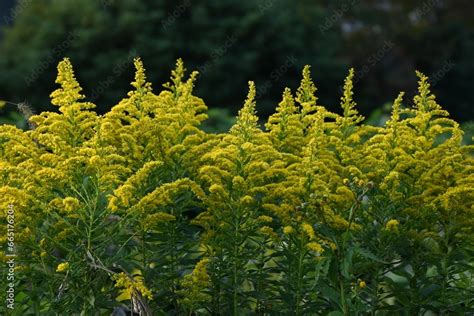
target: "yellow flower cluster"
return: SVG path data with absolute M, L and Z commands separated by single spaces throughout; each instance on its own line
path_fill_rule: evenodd
M 145 286 L 143 278 L 139 270 L 135 270 L 132 277 L 123 272 L 113 275 L 113 279 L 115 280 L 115 287 L 121 289 L 121 294 L 118 299 L 120 300 L 129 299 L 137 292 L 141 294 L 142 296 L 151 300 L 153 299 L 153 295 L 151 291 Z
M 180 303 L 194 310 L 200 304 L 210 302 L 212 298 L 205 290 L 211 286 L 211 279 L 208 273 L 207 268 L 210 262 L 209 258 L 204 258 L 199 261 L 196 265 L 192 272 L 192 273 L 185 275 L 181 282 L 182 290 L 179 291 L 181 298 L 179 299 Z
M 309 224 L 305 222 L 301 226 L 303 231 L 310 240 L 314 239 L 315 237 L 315 233 L 313 227 Z
M 58 265 L 56 269 L 56 272 L 64 272 L 68 270 L 69 270 L 69 264 L 68 262 L 64 262 L 59 264 Z
M 63 204 L 64 208 L 67 212 L 71 212 L 77 210 L 78 206 L 79 208 L 79 203 L 78 199 L 71 197 L 67 197 L 63 200 Z
M 86 102 L 69 60 L 65 58 L 58 66 L 58 89 L 51 94 L 52 104 L 58 107 L 58 112 L 45 112 L 31 117 L 35 129 L 26 131 L 7 125 L 0 126 L 0 207 L 5 210 L 11 205 L 15 211 L 16 241 L 20 250 L 35 253 L 38 260 L 50 260 L 44 245 L 38 250 L 38 240 L 47 240 L 53 244 L 73 240 L 89 251 L 93 249 L 95 225 L 106 226 L 115 221 L 152 256 L 159 253 L 171 275 L 157 277 L 174 296 L 169 302 L 179 301 L 193 310 L 214 299 L 209 293 L 219 278 L 228 282 L 226 292 L 216 292 L 226 298 L 233 297 L 233 306 L 252 306 L 243 289 L 254 289 L 277 276 L 262 277 L 262 273 L 282 264 L 284 250 L 299 251 L 297 267 L 303 267 L 313 259 L 341 247 L 338 236 L 371 230 L 398 232 L 401 221 L 408 238 L 418 241 L 429 235 L 435 242 L 447 237 L 471 244 L 474 240 L 474 161 L 471 146 L 462 145 L 462 130 L 437 103 L 429 88 L 428 78 L 419 72 L 419 90 L 412 107 L 403 108 L 403 92 L 394 101 L 390 118 L 383 127 L 366 126 L 353 98 L 353 72 L 351 68 L 344 84 L 340 114 L 332 113 L 319 104 L 309 66 L 304 68 L 301 83 L 295 93 L 286 87 L 275 112 L 262 129 L 256 114 L 256 86 L 250 81 L 248 95 L 233 127 L 227 133 L 209 134 L 200 129 L 207 108 L 202 99 L 193 95 L 196 71 L 186 79 L 184 64 L 179 59 L 169 81 L 161 92 L 155 93 L 147 80 L 141 59 L 135 59 L 136 74 L 129 94 L 103 116 L 94 113 L 94 104 Z M 122 272 L 115 277 L 115 285 L 131 295 L 134 290 L 151 299 L 151 291 L 146 288 L 142 276 L 130 278 Z M 202 258 L 181 256 L 178 252 L 196 253 L 197 248 Z M 68 271 L 68 262 L 57 265 L 56 272 Z M 133 260 L 146 261 L 148 257 L 140 253 Z M 182 274 L 172 269 L 188 271 L 184 279 L 177 280 Z M 192 274 L 188 263 L 197 260 Z M 297 271 L 291 275 L 303 276 L 305 271 Z M 0 232 L 6 237 L 6 227 L 2 226 Z M 182 258 L 185 264 L 170 262 Z M 257 275 L 263 278 L 257 282 L 252 278 Z M 300 294 L 301 304 L 308 297 Z M 358 287 L 363 288 L 367 285 L 361 280 Z
M 397 231 L 398 229 L 399 224 L 400 224 L 398 220 L 392 219 L 388 221 L 385 226 L 386 230 L 391 231 Z
M 319 244 L 315 242 L 311 242 L 307 244 L 307 247 L 311 250 L 316 252 L 321 253 L 324 251 L 323 247 Z

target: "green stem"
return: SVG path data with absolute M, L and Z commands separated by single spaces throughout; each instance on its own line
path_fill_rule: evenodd
M 373 281 L 374 283 L 374 288 L 375 292 L 373 296 L 373 306 L 371 314 L 374 316 L 376 315 L 376 311 L 378 307 L 379 301 L 379 291 L 378 280 L 380 273 L 380 269 L 378 269 L 374 279 Z
M 92 228 L 94 221 L 94 216 L 93 212 L 91 208 L 89 208 L 89 222 L 87 236 L 87 250 L 91 251 L 91 246 L 92 232 L 93 226 Z
M 341 247 L 341 248 L 336 250 L 336 259 L 339 266 L 337 273 L 337 280 L 339 284 L 340 302 L 340 306 L 344 315 L 349 315 L 348 310 L 348 308 L 346 302 L 345 292 L 344 277 L 342 274 L 341 269 L 341 265 L 343 262 L 345 243 L 345 236 L 343 236 L 343 241 Z
M 298 263 L 297 278 L 297 284 L 295 302 L 295 315 L 301 315 L 301 307 L 300 303 L 302 299 L 301 296 L 302 289 L 303 283 L 302 285 L 303 273 L 303 265 L 305 253 L 304 250 L 304 242 L 303 238 L 300 238 L 299 251 Z
M 176 286 L 175 282 L 177 274 L 177 270 L 176 261 L 177 261 L 176 254 L 176 241 L 177 243 L 176 236 L 176 226 L 173 222 L 171 230 L 171 243 L 170 256 L 171 260 L 170 265 L 171 286 L 172 300 L 173 305 L 177 308 L 176 290 Z M 171 213 L 174 215 L 174 212 Z
M 446 292 L 449 279 L 447 265 L 448 267 L 448 259 L 450 255 L 449 240 L 449 232 L 446 227 L 446 225 L 443 225 L 444 234 L 443 243 L 444 241 L 444 246 L 446 250 L 444 253 L 442 264 L 442 274 L 443 278 L 442 289 L 442 303 L 446 305 L 447 304 L 446 299 Z
M 341 305 L 343 312 L 344 315 L 349 315 L 348 308 L 346 303 L 345 292 L 343 276 L 340 273 L 339 275 L 340 294 L 341 298 Z
M 233 315 L 236 316 L 238 315 L 237 310 L 237 301 L 238 297 L 237 288 L 238 277 L 237 272 L 237 259 L 238 247 L 237 243 L 238 231 L 238 225 L 239 224 L 235 223 L 234 231 L 233 250 L 232 258 L 233 262 Z
M 263 273 L 263 269 L 265 264 L 264 260 L 266 259 L 264 258 L 265 252 L 265 248 L 262 246 L 260 249 L 260 254 L 258 263 L 258 271 L 256 285 L 255 287 L 259 294 L 263 292 L 262 283 Z M 257 314 L 259 314 L 263 313 L 262 310 L 262 302 L 259 297 L 257 297 L 256 302 L 256 308 Z M 265 241 L 263 241 L 263 244 L 265 244 Z

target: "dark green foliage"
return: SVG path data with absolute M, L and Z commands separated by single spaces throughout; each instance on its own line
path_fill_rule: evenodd
M 248 80 L 256 81 L 260 117 L 264 118 L 271 113 L 285 84 L 294 89 L 297 85 L 297 72 L 305 64 L 311 64 L 316 72 L 321 103 L 331 110 L 336 110 L 337 88 L 349 64 L 356 68 L 355 83 L 360 93 L 360 109 L 362 114 L 367 114 L 388 100 L 400 90 L 415 91 L 415 81 L 408 79 L 416 68 L 430 75 L 435 92 L 443 103 L 451 105 L 448 109 L 459 122 L 473 118 L 472 95 L 457 93 L 473 86 L 472 72 L 474 65 L 471 57 L 474 32 L 469 13 L 473 10 L 471 1 L 385 1 L 383 6 L 379 1 L 365 0 L 310 1 L 268 0 L 221 1 L 217 0 L 200 1 L 78 0 L 38 0 L 21 2 L 15 14 L 6 9 L 4 18 L 16 17 L 13 27 L 3 29 L 3 41 L 0 45 L 0 98 L 14 102 L 29 101 L 37 111 L 48 110 L 48 96 L 54 87 L 54 67 L 63 56 L 69 56 L 82 71 L 79 78 L 83 83 L 86 95 L 98 105 L 99 112 L 104 112 L 119 100 L 128 82 L 134 56 L 141 56 L 151 71 L 151 80 L 157 87 L 166 77 L 168 65 L 179 57 L 184 58 L 190 68 L 201 71 L 197 94 L 206 99 L 209 106 L 227 108 L 235 113 Z

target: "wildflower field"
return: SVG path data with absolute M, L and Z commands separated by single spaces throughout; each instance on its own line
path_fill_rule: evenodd
M 59 110 L 30 117 L 31 128 L 25 131 L 10 125 L 0 125 L 1 185 L 2 302 L 13 298 L 14 309 L 4 302 L 0 307 L 0 315 L 158 315 L 464 315 L 474 314 L 474 146 L 462 144 L 463 132 L 431 94 L 427 77 L 419 73 L 418 93 L 411 102 L 400 93 L 393 103 L 391 117 L 383 127 L 365 125 L 353 98 L 353 69 L 348 72 L 341 99 L 341 114 L 332 113 L 319 103 L 309 67 L 305 67 L 298 90 L 285 89 L 276 111 L 262 127 L 256 114 L 255 85 L 250 81 L 248 95 L 233 127 L 225 134 L 206 133 L 199 125 L 207 118 L 205 102 L 192 94 L 197 72 L 187 75 L 180 59 L 162 91 L 153 90 L 140 59 L 135 60 L 136 73 L 130 93 L 106 114 L 97 114 L 92 103 L 86 101 L 68 58 L 58 64 L 57 90 L 51 94 L 51 101 Z

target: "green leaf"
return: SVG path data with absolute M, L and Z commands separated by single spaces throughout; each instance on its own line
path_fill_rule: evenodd
M 328 285 L 323 283 L 320 287 L 319 289 L 321 293 L 324 297 L 326 297 L 335 305 L 339 306 L 340 301 L 340 297 L 339 293 Z
M 346 252 L 342 262 L 341 270 L 342 274 L 346 279 L 350 279 L 350 272 L 352 265 L 352 260 L 354 252 L 354 248 L 353 247 L 349 247 Z
M 381 259 L 367 249 L 356 247 L 355 250 L 355 252 L 366 258 L 373 260 L 380 263 L 386 264 L 390 264 L 390 263 Z

